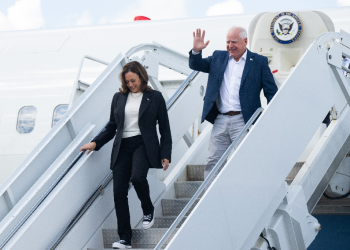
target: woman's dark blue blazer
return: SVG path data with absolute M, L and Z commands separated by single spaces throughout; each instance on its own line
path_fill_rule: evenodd
M 152 168 L 162 168 L 161 159 L 167 159 L 171 162 L 172 141 L 168 115 L 164 98 L 160 92 L 153 89 L 151 92 L 144 92 L 141 102 L 139 112 L 139 118 L 138 123 L 146 150 L 147 156 Z M 128 93 L 124 94 L 118 92 L 114 95 L 111 106 L 110 120 L 101 133 L 92 140 L 97 144 L 95 150 L 98 151 L 102 146 L 115 137 L 112 151 L 110 168 L 113 169 L 117 159 L 121 143 L 124 125 L 125 111 L 125 107 Z M 159 130 L 161 137 L 159 142 L 157 132 L 157 121 L 159 125 Z

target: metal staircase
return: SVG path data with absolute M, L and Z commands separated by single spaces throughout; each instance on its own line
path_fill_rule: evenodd
M 175 195 L 174 199 L 161 199 L 162 217 L 155 217 L 154 225 L 150 229 L 145 230 L 139 225 L 137 228 L 133 229 L 132 248 L 135 249 L 146 250 L 154 249 L 155 247 L 161 239 L 190 200 L 204 181 L 204 170 L 207 165 L 187 165 L 185 170 L 186 174 L 186 181 L 178 181 L 174 183 Z M 111 249 L 113 243 L 119 240 L 117 229 L 102 229 L 104 249 Z M 286 179 L 287 184 L 292 183 L 295 177 L 304 163 L 297 162 Z M 203 195 L 202 193 L 192 207 L 177 226 L 179 229 Z M 174 230 L 173 234 L 165 241 L 163 248 L 165 248 L 178 230 Z M 324 203 L 323 199 L 320 205 L 316 206 L 316 211 L 321 210 Z

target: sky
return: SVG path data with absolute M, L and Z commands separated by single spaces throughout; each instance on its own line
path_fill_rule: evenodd
M 0 31 L 22 30 L 35 29 L 53 29 L 79 26 L 98 25 L 109 24 L 133 21 L 134 17 L 140 15 L 146 16 L 154 20 L 174 19 L 185 18 L 201 18 L 209 16 L 214 16 L 236 14 L 256 14 L 261 12 L 282 11 L 313 10 L 327 8 L 338 8 L 344 6 L 350 6 L 350 0 L 295 0 L 291 1 L 273 0 L 171 0 L 55 0 L 0 0 Z

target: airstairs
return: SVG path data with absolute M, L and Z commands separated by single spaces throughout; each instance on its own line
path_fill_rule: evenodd
M 84 83 L 84 89 L 77 78 L 72 97 L 72 105 L 66 114 L 0 188 L 0 249 L 108 249 L 117 238 L 109 161 L 112 144 L 108 143 L 98 152 L 87 155 L 79 152 L 79 148 L 102 130 L 109 116 L 110 101 L 120 85 L 118 76 L 124 64 L 131 60 L 137 60 L 146 68 L 153 88 L 162 92 L 166 99 L 172 133 L 174 158 L 169 171 L 151 170 L 148 177 L 152 197 L 156 210 L 156 221 L 153 228 L 144 231 L 140 227 L 142 212 L 135 191 L 130 186 L 129 195 L 131 222 L 134 229 L 133 248 L 146 249 L 217 249 L 219 241 L 221 249 L 266 249 L 268 244 L 278 249 L 307 249 L 321 228 L 311 213 L 326 189 L 340 195 L 342 191 L 332 189 L 332 182 L 337 181 L 338 186 L 349 181 L 346 177 L 333 180 L 334 175 L 346 170 L 347 156 L 350 146 L 349 108 L 350 98 L 349 79 L 342 73 L 341 59 L 342 55 L 350 58 L 350 35 L 342 31 L 338 33 L 325 33 L 315 40 L 266 109 L 258 109 L 243 130 L 250 131 L 237 149 L 234 141 L 207 179 L 203 180 L 202 174 L 212 125 L 205 126 L 195 141 L 189 131 L 200 115 L 208 75 L 189 70 L 187 57 L 156 43 L 141 45 L 131 49 L 126 55 L 119 55 L 91 85 Z M 159 64 L 188 77 L 173 96 L 169 98 L 158 79 Z M 333 120 L 302 167 L 297 161 L 331 107 Z M 300 170 L 294 180 L 285 180 L 295 165 Z M 220 173 L 209 186 L 212 177 L 221 169 Z M 140 58 L 134 55 L 142 51 L 146 53 Z M 252 125 L 259 115 L 259 119 Z

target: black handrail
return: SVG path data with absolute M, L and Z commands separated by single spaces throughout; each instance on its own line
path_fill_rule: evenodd
M 166 106 L 168 111 L 172 106 L 178 99 L 183 93 L 193 80 L 198 74 L 200 72 L 194 71 L 193 71 L 186 79 L 181 85 L 171 98 L 167 101 Z

